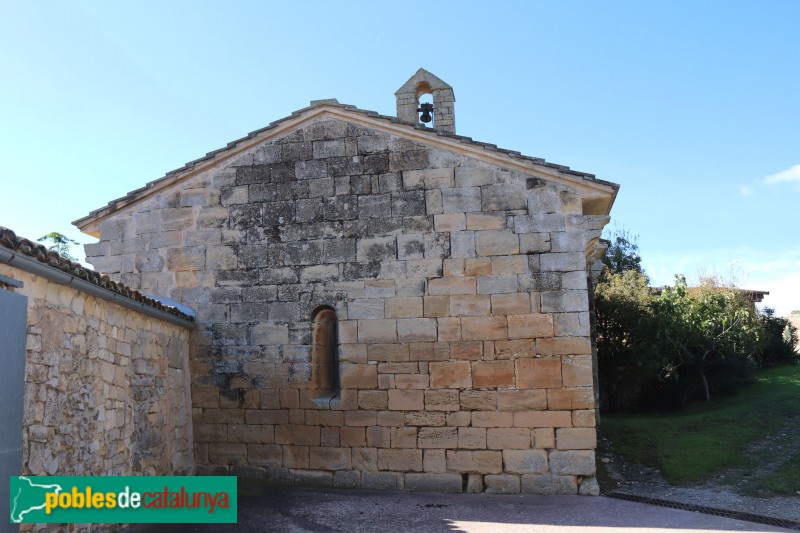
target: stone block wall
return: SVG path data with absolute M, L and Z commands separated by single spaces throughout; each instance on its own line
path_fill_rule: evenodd
M 191 416 L 188 391 L 188 372 L 189 330 L 1 263 L 0 274 L 23 282 L 25 287 L 13 290 L 28 297 L 23 444 L 23 474 L 34 475 L 175 475 L 193 473 Z
M 200 329 L 192 347 L 192 392 L 195 450 L 199 473 L 225 473 L 290 482 L 384 489 L 557 493 L 595 493 L 595 425 L 586 256 L 609 217 L 584 216 L 578 191 L 544 178 L 366 126 L 337 120 L 316 120 L 264 142 L 178 184 L 116 211 L 101 223 L 100 243 L 86 246 L 88 259 L 96 268 L 142 291 L 169 297 L 195 308 Z M 312 381 L 312 315 L 321 306 L 337 311 L 341 390 L 335 399 L 323 402 Z

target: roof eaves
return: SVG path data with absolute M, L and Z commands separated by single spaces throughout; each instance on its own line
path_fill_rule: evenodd
M 18 236 L 10 229 L 0 226 L 0 246 L 15 253 L 29 258 L 48 266 L 134 301 L 174 316 L 185 321 L 194 322 L 194 317 L 181 311 L 175 307 L 166 305 L 135 290 L 121 283 L 111 280 L 107 275 L 103 275 L 80 264 L 67 259 L 42 245 Z
M 369 117 L 411 127 L 419 131 L 478 147 L 487 151 L 499 153 L 509 157 L 568 174 L 609 187 L 616 191 L 620 186 L 615 183 L 599 179 L 594 174 L 574 170 L 567 166 L 548 162 L 544 159 L 525 155 L 518 151 L 500 148 L 494 144 L 477 141 L 470 137 L 442 131 L 421 124 L 404 121 L 394 116 L 382 115 L 375 111 L 361 109 L 353 105 L 336 103 L 329 101 L 318 101 L 319 103 L 294 111 L 289 115 L 273 121 L 267 126 L 250 132 L 245 136 L 230 142 L 226 146 L 209 152 L 204 156 L 188 162 L 179 168 L 166 172 L 164 176 L 155 180 L 148 182 L 146 186 L 132 191 L 121 197 L 110 201 L 104 207 L 91 211 L 88 215 L 72 222 L 79 226 L 86 222 L 121 204 L 135 200 L 143 194 L 162 183 L 167 179 L 194 169 L 198 164 L 212 160 L 221 154 L 235 148 L 243 142 L 249 141 L 275 128 L 288 121 L 299 117 L 313 109 L 323 107 L 332 107 L 359 113 Z

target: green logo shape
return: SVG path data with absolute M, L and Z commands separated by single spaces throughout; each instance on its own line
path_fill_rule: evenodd
M 11 476 L 10 481 L 10 523 L 237 523 L 237 480 L 232 476 Z

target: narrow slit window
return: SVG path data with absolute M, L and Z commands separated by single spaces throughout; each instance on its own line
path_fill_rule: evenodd
M 338 321 L 336 313 L 331 307 L 321 307 L 316 310 L 313 316 L 312 351 L 312 387 L 317 390 L 319 397 L 329 396 L 333 397 L 337 395 L 340 389 L 339 376 Z

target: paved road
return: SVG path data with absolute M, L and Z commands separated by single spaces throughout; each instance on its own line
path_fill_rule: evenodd
M 255 493 L 239 495 L 239 524 L 141 525 L 128 530 L 138 533 L 167 531 L 171 533 L 233 531 L 303 533 L 342 532 L 351 533 L 382 532 L 555 533 L 602 533 L 624 529 L 624 533 L 648 532 L 731 531 L 790 531 L 773 527 L 703 514 L 601 497 L 467 494 L 455 494 L 264 488 Z

